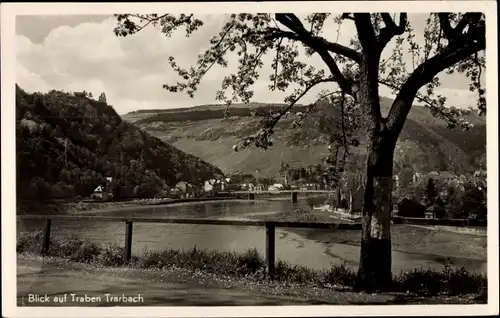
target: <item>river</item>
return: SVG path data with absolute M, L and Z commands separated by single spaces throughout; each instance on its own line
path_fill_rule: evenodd
M 393 226 L 393 268 L 395 272 L 405 271 L 420 267 L 440 269 L 448 262 L 475 272 L 486 272 L 486 237 L 426 230 L 403 225 Z M 255 248 L 265 256 L 265 228 L 255 227 L 202 225 L 134 223 L 132 254 L 139 254 L 145 251 L 169 248 L 178 249 L 191 249 L 195 246 L 200 249 L 242 252 L 249 248 Z M 339 264 L 343 263 L 350 267 L 357 267 L 359 259 L 359 231 L 341 231 L 305 229 L 284 229 L 276 228 L 276 258 L 295 264 L 317 269 L 326 269 L 333 263 Z M 167 217 L 233 219 L 259 219 L 286 211 L 293 214 L 299 208 L 310 209 L 311 201 L 301 200 L 294 205 L 288 200 L 257 200 L 253 201 L 219 201 L 195 203 L 182 203 L 160 206 L 129 208 L 118 211 L 99 212 L 99 215 L 116 216 Z M 64 236 L 73 234 L 101 244 L 124 243 L 125 225 L 121 222 L 65 221 L 57 220 L 52 223 L 52 235 Z M 43 228 L 43 221 L 23 221 L 18 223 L 18 231 L 30 231 Z

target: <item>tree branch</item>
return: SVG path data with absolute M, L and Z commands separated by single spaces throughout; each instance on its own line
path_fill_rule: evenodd
M 482 14 L 480 13 L 466 13 L 458 23 L 456 27 L 454 28 L 455 36 L 459 36 L 462 35 L 465 28 L 468 24 L 474 24 L 478 22 Z
M 439 13 L 438 15 L 441 28 L 449 42 L 450 43 L 460 40 L 467 25 L 474 26 L 480 20 L 482 13 L 468 13 L 464 14 L 461 20 L 457 24 L 455 28 L 451 27 L 450 13 Z
M 313 41 L 324 46 L 330 52 L 344 56 L 359 63 L 361 59 L 361 56 L 359 52 L 353 49 L 337 43 L 331 42 L 327 40 L 322 37 L 316 36 L 310 36 Z M 273 30 L 273 32 L 264 38 L 270 40 L 278 38 L 285 38 L 298 41 L 303 41 L 298 34 L 294 32 L 284 31 L 277 29 L 278 30 Z
M 304 27 L 298 18 L 293 14 L 276 14 L 276 20 L 283 24 L 291 30 L 296 33 L 297 39 L 310 47 L 316 51 L 327 65 L 333 77 L 343 91 L 350 95 L 352 94 L 352 87 L 351 82 L 346 79 L 333 58 L 323 43 L 316 41 Z
M 283 38 L 281 38 L 278 43 L 278 45 L 276 51 L 276 62 L 274 78 L 274 89 L 276 89 L 276 83 L 278 71 L 279 63 L 279 56 L 281 48 L 281 46 Z
M 349 20 L 353 20 L 353 21 L 355 20 L 353 16 L 352 17 L 351 13 L 344 13 L 341 15 L 341 19 Z
M 332 82 L 336 81 L 332 78 L 323 78 L 325 79 L 314 80 L 316 81 L 311 81 L 306 87 L 302 93 L 297 97 L 285 108 L 273 119 L 272 123 L 272 127 L 274 127 L 281 118 L 284 115 L 289 111 L 290 111 L 293 106 L 314 87 L 319 84 L 322 83 L 328 82 Z
M 335 92 L 330 92 L 322 95 L 318 98 L 317 98 L 315 102 L 310 104 L 305 112 L 301 115 L 299 120 L 296 122 L 299 124 L 312 112 L 319 102 L 325 98 L 335 94 L 342 94 L 342 91 L 333 91 Z
M 127 28 L 130 35 L 135 34 L 139 32 L 151 24 L 156 25 L 159 21 L 172 15 L 168 14 L 159 15 L 155 14 L 116 14 L 115 17 L 120 21 L 124 20 L 124 26 Z M 186 23 L 190 22 L 194 15 L 192 14 L 187 16 L 185 15 L 181 15 L 181 19 L 175 22 L 173 27 L 176 27 Z M 136 18 L 141 22 L 146 21 L 142 26 L 139 26 L 135 23 L 129 20 L 129 17 Z M 126 34 L 117 33 L 117 35 L 125 36 Z
M 454 38 L 454 30 L 452 26 L 451 25 L 449 18 L 450 13 L 439 13 L 438 15 L 441 28 L 446 37 L 449 41 Z
M 401 35 L 404 33 L 407 23 L 407 13 L 400 13 L 400 22 L 398 26 L 392 18 L 389 13 L 382 13 L 382 18 L 386 27 L 382 28 L 379 35 L 378 40 L 378 46 L 380 50 L 383 50 L 390 41 L 394 36 Z
M 371 22 L 371 13 L 354 13 L 354 18 L 355 24 L 360 42 L 364 52 L 368 52 L 372 50 L 376 47 L 377 41 L 375 31 Z
M 322 78 L 324 79 L 312 80 L 299 95 L 292 100 L 288 106 L 284 108 L 277 114 L 268 120 L 263 129 L 255 135 L 244 138 L 245 139 L 242 145 L 243 148 L 248 146 L 253 142 L 258 147 L 266 149 L 269 145 L 269 137 L 274 133 L 273 129 L 282 117 L 305 95 L 309 92 L 312 88 L 321 83 L 328 82 L 335 82 L 334 78 Z M 236 145 L 232 148 L 237 152 L 241 148 Z M 331 94 L 329 94 L 322 97 L 323 98 Z
M 484 24 L 480 24 L 475 30 L 471 30 L 459 37 L 455 38 L 454 43 L 451 43 L 439 53 L 418 66 L 403 85 L 394 102 L 387 117 L 387 128 L 393 132 L 398 136 L 402 129 L 415 97 L 419 89 L 430 82 L 437 74 L 476 53 L 485 49 L 486 42 L 485 35 L 485 28 Z
M 150 24 L 152 23 L 160 20 L 166 16 L 168 15 L 166 14 L 159 16 L 155 18 L 147 19 L 146 18 L 147 23 L 140 27 L 136 30 L 133 32 L 136 33 L 140 31 L 146 27 Z M 144 19 L 144 18 L 137 15 L 130 15 L 132 16 L 140 19 Z
M 431 102 L 431 100 L 430 99 L 418 94 L 415 95 L 415 99 L 431 108 L 436 106 Z M 389 82 L 380 79 L 379 83 L 388 87 L 389 88 L 400 91 L 401 89 L 400 87 Z M 440 115 L 442 119 L 452 122 L 456 120 L 450 114 L 442 113 Z
M 345 150 L 344 156 L 344 160 L 345 160 L 345 156 L 349 154 L 348 144 L 347 139 L 345 128 L 345 104 L 346 98 L 345 94 L 342 93 L 341 106 L 341 126 L 344 144 Z

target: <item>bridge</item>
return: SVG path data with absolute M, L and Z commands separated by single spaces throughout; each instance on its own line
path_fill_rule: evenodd
M 251 191 L 235 191 L 230 193 L 238 195 L 244 195 L 246 194 L 250 200 L 254 200 L 256 195 L 259 194 L 271 194 L 275 195 L 284 194 L 290 194 L 292 203 L 297 203 L 298 199 L 298 194 L 301 193 L 327 194 L 331 194 L 336 193 L 332 190 L 304 190 L 294 189 L 292 190 L 278 190 L 274 191 L 270 190 L 258 191 L 257 190 Z
M 252 193 L 257 194 L 280 194 L 301 193 L 323 193 L 327 194 L 328 193 L 334 193 L 334 190 L 304 190 L 295 189 L 291 190 L 280 190 L 274 191 L 270 190 L 258 191 L 257 190 L 253 191 L 235 191 L 230 193 L 239 194 L 248 194 Z

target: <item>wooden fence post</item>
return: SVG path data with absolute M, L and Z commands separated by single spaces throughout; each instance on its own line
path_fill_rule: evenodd
M 271 223 L 266 223 L 266 259 L 268 271 L 268 274 L 270 279 L 274 279 L 275 277 L 275 225 Z
M 125 264 L 129 263 L 131 259 L 132 243 L 132 242 L 133 222 L 127 221 L 126 223 L 125 242 L 125 251 L 124 258 Z
M 46 222 L 44 232 L 43 242 L 42 249 L 42 254 L 46 254 L 48 252 L 50 244 L 50 237 L 51 223 L 51 219 L 47 219 Z

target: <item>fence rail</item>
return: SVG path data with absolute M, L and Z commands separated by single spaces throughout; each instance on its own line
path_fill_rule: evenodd
M 266 227 L 266 262 L 269 276 L 272 280 L 275 275 L 275 230 L 277 227 L 286 228 L 305 228 L 326 229 L 349 230 L 361 230 L 362 226 L 361 223 L 340 223 L 306 222 L 289 222 L 249 220 L 228 220 L 185 218 L 158 218 L 128 217 L 85 215 L 22 215 L 17 217 L 18 220 L 41 220 L 45 221 L 44 232 L 42 246 L 42 254 L 44 254 L 49 250 L 52 221 L 62 220 L 83 221 L 112 222 L 125 222 L 125 246 L 124 259 L 125 263 L 130 263 L 132 252 L 133 223 L 152 223 L 175 224 L 196 224 L 211 225 L 234 226 L 245 226 Z M 410 218 L 394 217 L 392 223 L 399 224 L 432 225 L 441 225 L 467 227 L 486 227 L 486 221 L 480 220 L 472 220 L 460 219 L 454 220 Z

